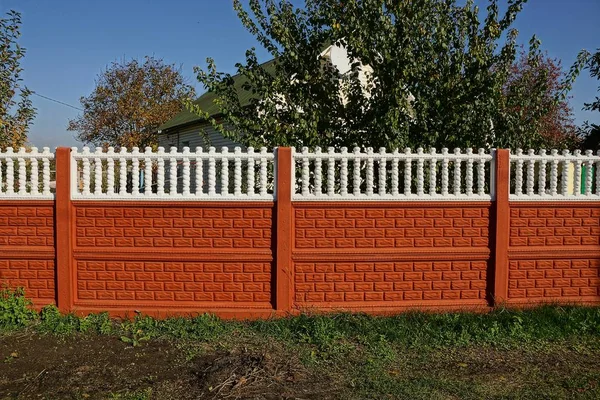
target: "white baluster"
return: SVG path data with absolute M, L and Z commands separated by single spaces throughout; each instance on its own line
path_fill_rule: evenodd
M 315 151 L 316 157 L 314 163 L 315 163 L 314 180 L 314 187 L 315 185 L 314 194 L 318 196 L 322 195 L 322 159 L 320 158 L 321 152 L 321 148 L 316 146 Z
M 51 195 L 50 186 L 50 157 L 51 155 L 49 147 L 44 147 L 43 149 L 42 156 L 44 156 L 42 159 L 42 170 L 43 168 L 42 177 L 42 195 Z
M 10 195 L 14 194 L 14 162 L 13 157 L 14 153 L 12 147 L 9 147 L 5 150 L 8 157 L 6 162 L 7 166 L 7 175 L 6 179 L 7 183 L 6 194 Z
M 248 147 L 247 152 L 248 156 L 247 169 L 248 167 L 247 176 L 247 184 L 248 188 L 247 188 L 249 197 L 255 195 L 255 159 L 253 158 L 254 152 L 254 147 Z
M 418 159 L 417 160 L 417 196 L 422 197 L 424 193 L 424 167 L 423 148 L 419 147 L 417 150 Z
M 552 163 L 551 161 L 550 180 L 550 196 L 557 196 L 558 178 L 558 150 L 554 149 L 551 151 Z
M 215 158 L 216 156 L 214 146 L 209 148 L 208 171 L 208 192 L 209 196 L 214 197 L 216 194 L 216 188 L 215 190 L 216 182 L 216 162 Z
M 328 153 L 330 156 L 328 160 L 327 181 L 327 196 L 334 196 L 335 180 L 335 160 L 333 157 L 335 151 L 333 147 L 328 147 Z
M 183 170 L 182 173 L 183 181 L 183 185 L 182 192 L 183 196 L 190 196 L 190 157 L 189 159 L 190 154 L 189 147 L 183 147 L 183 157 L 182 166 Z
M 33 195 L 39 195 L 39 179 L 38 158 L 36 157 L 31 159 L 31 175 L 30 173 L 31 184 L 30 193 Z M 32 147 L 30 154 L 38 156 L 38 147 Z
M 566 160 L 563 160 L 562 165 L 561 188 L 561 193 L 564 197 L 568 195 L 569 175 L 569 171 L 570 161 Z M 570 153 L 569 150 L 564 149 L 562 153 L 564 157 L 568 157 Z
M 380 157 L 378 167 L 379 176 L 378 183 L 378 192 L 380 196 L 384 196 L 386 193 L 386 174 L 387 168 L 385 156 L 386 155 L 386 151 L 385 147 L 381 147 L 379 151 Z
M 133 155 L 132 162 L 132 196 L 139 196 L 139 157 L 138 159 L 139 151 L 139 147 L 132 147 L 132 157 Z
M 119 179 L 119 195 L 124 196 L 127 192 L 127 160 L 125 157 L 127 151 L 126 147 L 121 147 L 119 155 L 119 168 L 120 172 Z
M 544 149 L 540 149 L 539 154 L 542 158 L 542 160 L 541 158 L 539 163 L 538 180 L 538 194 L 543 196 L 544 194 L 545 196 L 546 186 L 546 168 L 547 160 L 543 159 L 546 155 L 546 150 Z
M 342 158 L 340 164 L 340 193 L 342 197 L 347 196 L 348 192 L 348 164 L 347 151 L 347 147 L 342 147 L 341 150 Z
M 267 165 L 268 161 L 266 156 L 267 156 L 267 147 L 261 147 L 260 171 L 260 196 L 266 196 L 267 194 L 268 177 L 267 170 Z
M 369 198 L 373 195 L 373 183 L 374 165 L 373 148 L 368 146 L 367 150 L 367 154 L 366 177 L 366 194 Z
M 157 156 L 158 154 L 157 165 L 157 196 L 164 196 L 165 192 L 165 156 L 164 147 L 158 147 Z
M 407 196 L 411 195 L 412 177 L 411 159 L 409 158 L 408 158 L 411 154 L 411 150 L 410 148 L 406 148 L 404 152 L 404 153 L 407 157 L 407 158 L 405 158 L 404 165 L 404 190 L 403 194 Z
M 102 194 L 102 182 L 103 178 L 102 173 L 102 160 L 98 157 L 94 157 L 94 172 L 95 170 L 94 179 L 95 179 L 94 184 L 94 195 L 98 196 Z M 97 155 L 102 154 L 102 147 L 95 147 L 95 154 Z
M 115 182 L 114 167 L 114 148 L 109 146 L 107 153 L 110 157 L 107 160 L 107 195 L 114 195 L 114 186 Z
M 152 148 L 148 146 L 144 148 L 146 157 L 144 159 L 144 195 L 149 197 L 152 193 L 152 161 L 150 157 L 149 157 L 152 153 Z
M 397 147 L 393 152 L 393 156 L 391 168 L 391 194 L 396 197 L 399 193 L 399 153 Z
M 242 178 L 241 167 L 242 162 L 241 157 L 241 149 L 238 145 L 234 149 L 234 156 L 235 154 L 234 163 L 234 195 L 239 196 L 242 194 L 241 187 Z
M 222 147 L 221 152 L 222 156 L 221 161 L 221 195 L 229 195 L 229 164 L 227 156 L 228 152 L 228 147 Z
M 447 196 L 448 194 L 449 178 L 449 160 L 447 157 L 448 153 L 448 149 L 446 148 L 442 148 L 442 154 L 444 158 L 442 160 L 442 165 L 441 188 L 441 192 L 442 196 Z
M 309 151 L 307 146 L 302 147 L 302 170 L 301 174 L 302 186 L 302 196 L 306 197 L 309 195 L 310 173 L 309 165 L 310 161 L 308 155 Z
M 354 156 L 353 175 L 353 196 L 360 196 L 361 192 L 360 185 L 361 187 L 361 175 L 360 171 L 361 167 L 361 161 L 359 157 L 360 153 L 360 147 L 354 147 L 353 152 Z
M 436 154 L 436 148 L 431 148 L 430 150 L 430 154 L 432 157 L 429 162 L 430 173 L 429 186 L 429 195 L 433 196 L 434 195 L 436 194 L 437 190 L 437 160 L 435 159 L 434 158 Z
M 169 156 L 169 185 L 170 183 L 169 194 L 171 196 L 176 196 L 177 194 L 178 179 L 177 178 L 177 148 L 171 146 Z
M 473 196 L 473 165 L 472 152 L 472 148 L 467 148 L 466 151 L 467 159 L 466 163 L 465 180 L 465 192 L 467 196 Z
M 592 195 L 593 169 L 593 160 L 592 162 L 593 151 L 591 150 L 586 150 L 585 155 L 590 159 L 586 161 L 586 171 L 585 190 L 585 194 L 586 196 L 590 196 Z
M 527 175 L 526 186 L 527 196 L 534 196 L 535 173 L 535 160 L 529 160 L 527 163 Z M 535 154 L 535 150 L 529 148 L 528 152 L 528 156 L 533 157 Z
M 200 196 L 204 194 L 203 189 L 203 160 L 201 157 L 203 151 L 202 147 L 196 147 L 196 175 L 195 179 L 196 183 L 195 194 L 196 196 Z
M 522 195 L 523 187 L 523 161 L 521 160 L 517 160 L 516 162 L 515 175 L 515 194 L 518 196 Z M 522 149 L 517 149 L 516 152 L 516 156 L 522 156 L 523 152 Z
M 19 189 L 18 191 L 19 195 L 24 195 L 27 193 L 26 170 L 25 160 L 22 156 L 26 154 L 26 151 L 24 147 L 21 147 L 18 152 L 21 157 L 18 158 L 19 169 L 18 170 L 18 185 Z
M 477 188 L 479 196 L 485 196 L 485 159 L 482 158 L 485 156 L 485 151 L 482 147 L 478 151 L 478 155 L 481 157 L 477 165 Z
M 455 158 L 454 161 L 453 191 L 455 196 L 459 196 L 461 193 L 461 161 L 459 157 L 461 153 L 461 151 L 459 148 L 455 148 L 454 151 Z
M 577 158 L 575 162 L 574 173 L 574 185 L 573 183 L 574 191 L 574 195 L 576 196 L 580 196 L 581 194 L 581 169 L 582 161 L 580 157 L 581 157 L 581 152 L 580 150 L 576 150 L 575 149 L 574 154 Z

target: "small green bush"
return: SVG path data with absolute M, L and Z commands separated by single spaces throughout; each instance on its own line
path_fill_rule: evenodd
M 32 301 L 25 297 L 24 288 L 11 289 L 4 286 L 0 291 L 0 330 L 12 330 L 24 327 L 37 318 L 37 314 L 32 308 Z

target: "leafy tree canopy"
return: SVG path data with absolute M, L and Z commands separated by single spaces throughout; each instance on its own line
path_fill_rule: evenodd
M 600 125 L 586 121 L 580 129 L 580 136 L 582 136 L 583 140 L 582 146 L 587 149 L 600 149 Z M 586 69 L 588 69 L 591 77 L 600 81 L 600 49 L 597 49 L 596 53 L 592 55 L 583 52 L 582 54 L 587 57 Z M 585 103 L 583 109 L 589 111 L 593 111 L 600 112 L 600 84 L 598 90 L 599 95 L 590 103 Z
M 68 130 L 76 131 L 78 140 L 98 146 L 135 147 L 157 146 L 157 128 L 183 109 L 183 100 L 195 95 L 193 87 L 185 83 L 180 71 L 173 65 L 164 64 L 162 60 L 147 56 L 142 63 L 135 59 L 121 63 L 114 62 L 97 77 L 95 90 L 88 96 L 80 99 L 84 113 L 68 123 Z
M 10 10 L 4 18 L 0 19 L 0 147 L 5 148 L 10 146 L 16 148 L 26 145 L 28 129 L 35 116 L 36 112 L 30 99 L 31 91 L 21 85 L 22 80 L 21 75 L 23 70 L 20 64 L 25 54 L 25 49 L 19 45 L 17 41 L 20 36 L 21 20 L 20 13 Z
M 540 41 L 532 37 L 523 58 L 518 58 L 517 31 L 511 26 L 527 0 L 489 0 L 484 18 L 480 20 L 479 9 L 472 1 L 438 0 L 307 0 L 298 8 L 288 0 L 250 0 L 244 4 L 239 0 L 234 0 L 234 7 L 242 23 L 275 60 L 266 67 L 259 63 L 254 48 L 247 51 L 245 62 L 236 65 L 237 71 L 245 79 L 235 79 L 229 74 L 219 72 L 213 60 L 209 58 L 207 69 L 197 68 L 198 80 L 215 95 L 221 114 L 215 119 L 191 103 L 187 103 L 189 109 L 206 118 L 226 136 L 249 145 L 380 147 L 534 147 L 560 144 L 570 114 L 555 113 L 558 108 L 566 111 L 567 92 L 578 70 L 574 69 L 561 83 L 559 69 L 548 68 L 547 60 L 539 49 Z M 349 72 L 342 73 L 320 56 L 323 49 L 331 43 L 343 46 L 353 62 Z M 556 118 L 565 120 L 555 125 L 559 134 L 547 134 L 549 121 Z M 252 94 L 251 106 L 240 103 L 240 95 L 244 92 Z

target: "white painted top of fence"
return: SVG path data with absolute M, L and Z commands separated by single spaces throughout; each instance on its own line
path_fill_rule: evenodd
M 312 153 L 306 148 L 294 153 L 294 161 L 296 168 L 296 184 L 293 199 L 299 201 L 330 200 L 368 201 L 490 201 L 493 196 L 493 169 L 490 164 L 494 157 L 480 148 L 476 154 L 470 148 L 463 152 L 456 148 L 452 154 L 445 147 L 439 154 L 435 148 L 426 153 L 420 147 L 414 154 L 409 148 L 400 153 L 397 149 L 391 153 L 382 148 L 376 154 L 371 147 L 363 151 L 357 147 L 350 153 L 343 147 L 339 153 L 330 147 L 324 154 L 319 147 Z
M 0 199 L 54 199 L 53 186 L 50 176 L 50 163 L 54 158 L 54 154 L 50 152 L 49 147 L 44 147 L 41 153 L 35 146 L 29 149 L 21 148 L 16 152 L 9 146 L 4 152 L 0 152 Z
M 263 148 L 257 153 L 250 147 L 244 152 L 237 146 L 232 153 L 224 146 L 219 153 L 211 146 L 206 153 L 200 146 L 193 153 L 186 146 L 181 153 L 173 146 L 167 154 L 161 146 L 156 153 L 148 146 L 143 153 L 136 147 L 130 152 L 123 148 L 117 153 L 111 147 L 105 152 L 99 147 L 93 153 L 85 146 L 80 153 L 76 148 L 72 148 L 72 198 L 79 200 L 198 200 L 206 201 L 215 200 L 247 201 L 252 200 L 273 200 L 273 169 L 274 155 Z
M 561 154 L 556 150 L 547 151 L 543 149 L 539 150 L 536 155 L 535 150 L 529 150 L 525 154 L 521 149 L 517 149 L 515 153 L 510 155 L 511 184 L 510 200 L 527 201 L 562 201 L 571 200 L 581 201 L 592 200 L 596 201 L 600 200 L 600 150 L 595 156 L 591 150 L 587 150 L 583 155 L 579 149 L 572 153 L 568 150 L 563 150 Z
M 151 149 L 116 152 L 112 149 L 91 151 L 84 147 L 82 151 L 72 148 L 72 199 L 94 200 L 273 200 L 275 188 L 275 156 L 264 148 L 259 151 L 223 148 L 218 152 L 212 147 L 205 151 L 198 147 L 193 153 L 186 147 L 179 153 L 175 147 L 166 152 L 161 148 L 154 153 Z M 295 181 L 293 201 L 323 200 L 374 201 L 415 200 L 480 201 L 493 199 L 495 183 L 493 152 L 465 150 L 424 151 L 420 149 L 388 152 L 383 148 L 378 151 L 355 149 L 351 152 L 344 148 L 339 151 L 329 148 L 325 153 L 317 148 L 311 153 L 305 148 L 294 153 Z M 510 155 L 510 201 L 531 201 L 600 200 L 600 152 L 584 151 L 518 151 Z M 51 179 L 51 166 L 55 157 L 47 147 L 41 152 L 34 148 L 15 151 L 11 147 L 0 153 L 0 199 L 54 199 L 54 183 Z

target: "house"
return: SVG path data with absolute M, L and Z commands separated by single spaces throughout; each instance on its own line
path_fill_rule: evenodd
M 237 146 L 243 146 L 228 139 L 213 128 L 211 124 L 201 117 L 187 110 L 182 111 L 173 118 L 159 127 L 158 138 L 159 145 L 167 149 L 174 146 L 180 149 L 187 146 L 192 150 L 199 146 L 205 149 L 213 145 L 218 151 L 223 147 L 227 147 L 231 150 Z M 350 73 L 351 63 L 345 48 L 337 45 L 327 45 L 320 54 L 325 60 L 329 60 L 338 70 L 342 74 Z M 214 102 L 216 95 L 210 92 L 206 92 L 193 102 L 215 119 L 219 119 L 219 108 Z M 233 77 L 235 86 L 239 91 L 239 97 L 242 105 L 250 105 L 251 94 L 241 89 L 246 80 L 241 74 Z M 373 70 L 368 66 L 362 66 L 359 75 L 361 82 L 367 87 L 368 74 Z M 274 70 L 274 59 L 261 65 L 266 70 Z

